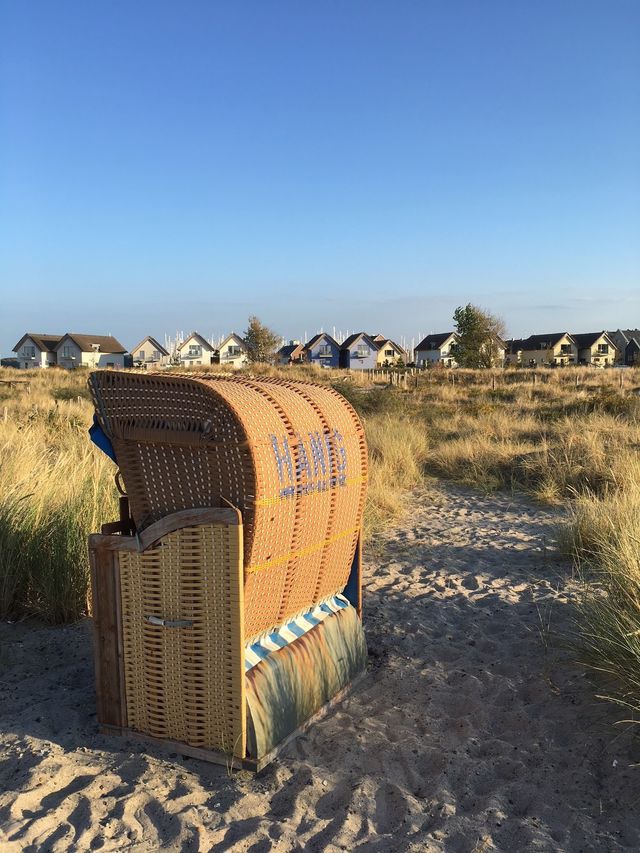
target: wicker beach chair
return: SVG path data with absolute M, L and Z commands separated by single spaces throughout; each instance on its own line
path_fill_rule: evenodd
M 173 748 L 214 760 L 228 760 L 231 754 L 247 767 L 260 768 L 288 738 L 345 690 L 365 669 L 366 649 L 360 616 L 360 534 L 366 487 L 367 452 L 362 425 L 351 406 L 333 389 L 309 383 L 224 376 L 151 375 L 105 371 L 91 374 L 89 384 L 97 412 L 93 438 L 117 463 L 129 506 L 121 521 L 90 537 L 96 649 L 98 716 L 103 727 L 171 743 Z

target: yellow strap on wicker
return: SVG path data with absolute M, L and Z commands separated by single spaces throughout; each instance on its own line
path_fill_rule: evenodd
M 255 573 L 275 566 L 284 564 L 296 558 L 307 556 L 322 549 L 327 545 L 353 534 L 359 532 L 359 528 L 351 528 L 340 532 L 326 539 L 300 550 L 291 552 L 281 556 L 276 559 L 259 564 L 245 567 L 245 573 Z

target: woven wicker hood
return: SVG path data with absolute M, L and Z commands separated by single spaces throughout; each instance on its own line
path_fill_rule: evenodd
M 130 501 L 131 512 L 139 531 L 177 510 L 231 504 L 241 510 L 244 527 L 245 603 L 246 634 L 252 635 L 345 588 L 360 529 L 365 498 L 367 454 L 363 427 L 350 404 L 333 389 L 312 383 L 224 376 L 190 376 L 101 371 L 90 374 L 89 382 L 100 426 L 111 441 Z

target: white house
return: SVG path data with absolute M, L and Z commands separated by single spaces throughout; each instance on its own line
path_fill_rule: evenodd
M 123 367 L 126 351 L 120 342 L 112 336 L 92 335 L 69 333 L 61 336 L 32 333 L 26 333 L 14 347 L 20 369 L 43 368 L 57 365 L 69 369 L 79 367 Z
M 122 344 L 112 336 L 89 335 L 74 333 L 65 333 L 55 347 L 58 365 L 67 368 L 85 367 L 90 368 L 123 368 L 125 364 L 125 357 L 126 351 Z
M 35 333 L 26 333 L 13 348 L 20 369 L 45 368 L 58 364 L 55 349 L 61 338 L 61 335 L 54 335 Z
M 578 350 L 578 363 L 602 367 L 606 367 L 611 366 L 616 363 L 617 357 L 617 351 L 616 344 L 606 331 L 600 331 L 602 332 L 571 334 Z
M 533 335 L 518 342 L 519 349 L 517 355 L 520 364 L 525 367 L 560 366 L 569 366 L 577 364 L 578 356 L 578 348 L 574 339 L 568 332 L 553 333 Z
M 166 348 L 161 345 L 155 338 L 147 335 L 131 352 L 134 366 L 155 367 L 163 366 L 169 363 L 170 355 Z
M 400 361 L 406 363 L 407 359 L 407 353 L 402 347 L 392 340 L 378 334 L 373 340 L 378 347 L 377 363 L 377 367 L 393 366 Z
M 213 363 L 215 352 L 215 348 L 204 338 L 196 332 L 192 332 L 177 348 L 177 353 L 182 365 L 188 367 L 192 366 L 209 365 Z
M 244 339 L 233 332 L 220 344 L 219 351 L 219 362 L 221 366 L 229 366 L 235 369 L 238 369 L 248 364 L 247 348 Z
M 428 335 L 415 347 L 414 356 L 415 364 L 419 367 L 433 366 L 440 364 L 446 367 L 457 367 L 457 363 L 451 353 L 451 346 L 457 342 L 458 338 L 455 332 Z

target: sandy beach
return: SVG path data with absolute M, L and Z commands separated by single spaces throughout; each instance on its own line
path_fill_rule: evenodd
M 560 516 L 523 498 L 501 494 L 485 496 L 456 487 L 439 486 L 432 492 L 411 496 L 413 507 L 402 524 L 382 536 L 365 567 L 365 620 L 370 656 L 370 673 L 342 705 L 287 748 L 278 761 L 257 777 L 154 750 L 142 753 L 135 742 L 110 739 L 97 733 L 94 705 L 90 620 L 65 628 L 45 628 L 26 623 L 0 626 L 0 845 L 4 851 L 112 850 L 365 851 L 615 851 L 639 849 L 640 745 L 627 727 L 612 724 L 624 714 L 594 698 L 594 682 L 577 666 L 561 640 L 571 633 L 575 588 L 570 567 L 554 549 L 554 524 Z

